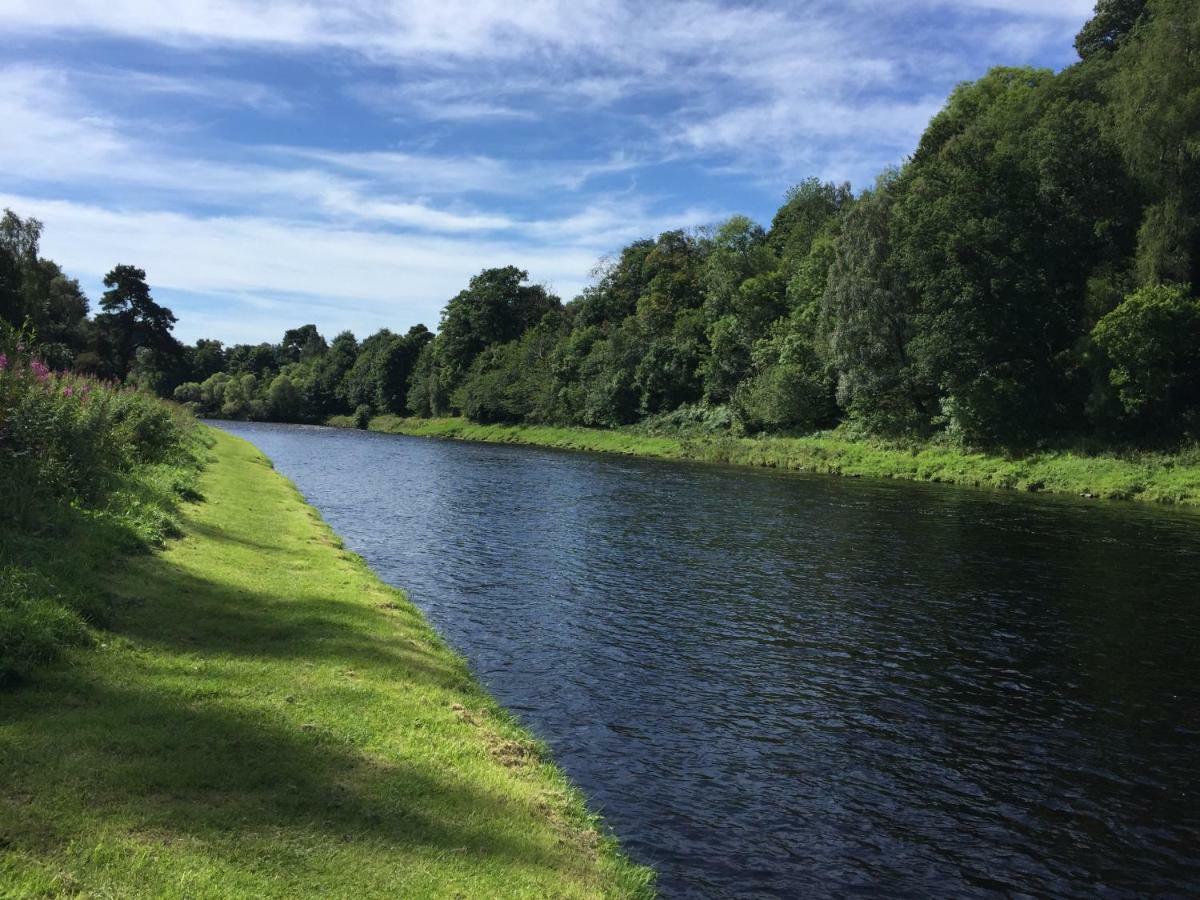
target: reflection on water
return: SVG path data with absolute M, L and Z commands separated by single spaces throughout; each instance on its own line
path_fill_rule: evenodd
M 259 446 L 385 580 L 405 588 L 501 701 L 539 734 L 637 859 L 656 866 L 666 896 L 961 896 L 1023 891 L 1037 895 L 1193 894 L 1200 881 L 1200 516 L 1150 508 L 897 483 L 802 476 L 290 426 L 222 423 Z

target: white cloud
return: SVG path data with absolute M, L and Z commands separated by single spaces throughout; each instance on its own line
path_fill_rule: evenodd
M 530 246 L 506 240 L 461 240 L 433 235 L 401 234 L 321 224 L 246 217 L 207 217 L 161 212 L 136 212 L 20 195 L 0 194 L 0 204 L 41 219 L 46 225 L 41 249 L 94 291 L 101 275 L 120 261 L 142 266 L 155 290 L 209 296 L 212 303 L 235 308 L 224 315 L 229 322 L 255 310 L 245 297 L 268 298 L 269 304 L 278 304 L 278 327 L 295 324 L 294 304 L 327 310 L 326 320 L 318 323 L 324 330 L 373 326 L 406 327 L 421 320 L 433 326 L 441 306 L 463 286 L 468 278 L 486 266 L 515 264 L 529 269 L 536 279 L 548 281 L 568 297 L 580 289 L 599 253 L 581 246 Z M 190 316 L 204 311 L 200 305 L 181 320 L 180 334 L 189 340 L 201 335 Z
M 628 0 L 345 0 L 341 3 L 228 0 L 0 0 L 0 32 L 15 36 L 65 36 L 83 48 L 95 34 L 160 44 L 205 64 L 197 70 L 123 71 L 83 60 L 73 73 L 64 51 L 47 64 L 0 67 L 0 185 L 22 212 L 47 219 L 47 249 L 76 274 L 93 281 L 119 259 L 136 256 L 155 282 L 186 296 L 198 323 L 208 323 L 200 297 L 229 297 L 247 312 L 238 328 L 272 314 L 282 294 L 340 316 L 352 314 L 397 325 L 432 317 L 445 299 L 482 266 L 516 261 L 571 295 L 598 255 L 634 238 L 721 217 L 725 204 L 700 202 L 678 186 L 688 163 L 781 191 L 788 181 L 809 175 L 865 182 L 908 152 L 952 85 L 997 62 L 1043 59 L 1046 46 L 1064 47 L 1091 11 L 1092 0 L 816 0 L 803 4 L 689 0 L 651 5 Z M 214 71 L 213 62 L 263 51 L 287 60 L 318 61 L 334 96 L 350 97 L 375 116 L 374 145 L 329 139 L 327 146 L 280 145 L 279 128 L 259 144 L 222 142 L 204 131 L 206 118 L 233 108 L 287 122 L 304 113 L 305 96 Z M 508 155 L 482 143 L 450 143 L 472 122 L 503 136 Z M 179 117 L 153 116 L 155 96 L 178 99 Z M 671 188 L 652 180 L 671 161 Z M 576 123 L 593 130 L 573 142 Z M 668 189 L 683 197 L 664 209 Z
M 804 5 L 722 4 L 713 0 L 644 4 L 628 0 L 440 0 L 345 0 L 336 4 L 247 0 L 0 0 L 0 25 L 16 32 L 101 33 L 174 44 L 276 46 L 303 52 L 342 50 L 393 68 L 400 75 L 393 83 L 353 84 L 349 92 L 377 110 L 405 114 L 427 122 L 533 121 L 547 108 L 608 107 L 637 97 L 664 97 L 671 108 L 652 117 L 670 149 L 737 152 L 759 166 L 773 157 L 776 165 L 813 155 L 787 145 L 851 136 L 888 149 L 909 143 L 930 103 L 908 99 L 894 105 L 873 93 L 938 77 L 936 95 L 943 95 L 953 81 L 979 74 L 979 61 L 990 57 L 1024 62 L 1053 38 L 1065 42 L 1091 11 L 1092 0 L 818 0 Z M 922 40 L 895 31 L 903 14 L 940 18 L 947 27 L 966 10 L 1006 17 L 984 31 L 967 29 L 952 68 Z

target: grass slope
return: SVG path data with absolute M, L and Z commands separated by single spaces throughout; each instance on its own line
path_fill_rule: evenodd
M 371 421 L 370 430 L 430 437 L 539 445 L 549 447 L 767 467 L 823 474 L 904 479 L 1028 491 L 1041 491 L 1187 505 L 1200 505 L 1200 450 L 1181 454 L 1088 455 L 1067 451 L 1046 451 L 1017 459 L 969 451 L 938 444 L 907 446 L 879 441 L 853 440 L 835 431 L 806 437 L 683 437 L 649 434 L 635 430 L 609 430 L 545 426 L 480 425 L 460 418 L 430 420 L 380 416 Z M 331 425 L 351 424 L 335 420 Z
M 117 601 L 110 628 L 94 648 L 70 650 L 67 661 L 39 672 L 34 683 L 0 696 L 0 896 L 201 897 L 581 897 L 650 895 L 651 873 L 627 862 L 544 751 L 493 702 L 401 593 L 382 584 L 251 445 L 219 432 L 200 486 L 206 500 L 184 510 L 184 536 L 162 552 L 127 558 L 97 581 Z

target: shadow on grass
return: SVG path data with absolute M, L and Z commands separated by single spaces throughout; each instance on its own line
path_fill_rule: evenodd
M 188 522 L 187 530 L 206 539 L 239 546 L 254 551 L 270 552 L 278 549 L 272 545 L 233 534 L 230 529 L 217 528 L 199 521 L 192 520 Z
M 278 830 L 336 839 L 336 845 L 365 842 L 383 850 L 405 846 L 552 870 L 571 865 L 566 848 L 508 826 L 526 812 L 451 770 L 439 775 L 429 764 L 372 758 L 356 749 L 344 728 L 302 723 L 261 703 L 255 692 L 287 691 L 287 682 L 237 662 L 290 660 L 352 668 L 361 678 L 476 694 L 464 663 L 423 640 L 418 614 L 404 607 L 386 612 L 367 603 L 328 599 L 312 588 L 282 598 L 195 576 L 162 555 L 133 559 L 111 583 L 115 599 L 113 634 L 135 640 L 135 651 L 116 654 L 96 667 L 64 666 L 48 672 L 36 684 L 0 699 L 0 846 L 40 855 L 88 838 L 98 825 L 152 841 L 187 837 L 218 848 L 219 856 L 238 858 L 241 844 L 278 847 Z M 233 661 L 233 667 L 202 670 L 190 681 L 186 664 L 204 655 Z M 316 689 L 325 700 L 338 697 L 339 685 L 328 678 Z M 347 685 L 346 704 L 370 702 L 371 691 L 355 695 Z
M 380 764 L 325 734 L 289 728 L 236 708 L 186 699 L 174 691 L 136 690 L 127 684 L 85 681 L 69 672 L 52 698 L 37 689 L 10 696 L 0 720 L 8 734 L 0 736 L 0 769 L 6 787 L 0 802 L 0 846 L 49 853 L 88 834 L 90 824 L 98 821 L 128 833 L 170 839 L 186 835 L 229 848 L 243 841 L 272 840 L 272 830 L 283 829 L 332 836 L 339 841 L 426 846 L 452 852 L 494 855 L 512 861 L 553 866 L 554 859 L 530 840 L 489 829 L 486 824 L 513 816 L 513 807 L 450 776 L 436 777 L 402 763 Z
M 295 592 L 286 597 L 252 591 L 234 584 L 198 577 L 159 555 L 137 559 L 115 586 L 114 630 L 147 646 L 202 655 L 335 663 L 364 672 L 452 690 L 468 690 L 474 685 L 464 664 L 452 656 L 401 632 L 408 628 L 425 628 L 414 609 L 399 606 L 390 615 L 374 605 L 330 598 L 318 588 L 307 585 L 303 574 L 297 575 Z

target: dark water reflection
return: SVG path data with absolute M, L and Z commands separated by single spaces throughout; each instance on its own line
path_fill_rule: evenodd
M 539 734 L 638 859 L 655 865 L 667 896 L 952 896 L 1024 893 L 1042 896 L 1195 895 L 1200 887 L 1200 516 L 1147 508 L 906 484 L 811 477 L 297 427 L 229 423 L 222 426 L 255 442 L 387 581 L 404 587 L 497 696 Z

